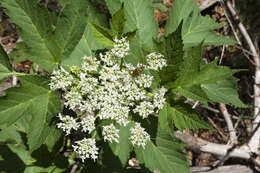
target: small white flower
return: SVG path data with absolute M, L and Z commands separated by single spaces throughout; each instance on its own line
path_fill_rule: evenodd
M 154 107 L 152 103 L 147 101 L 142 101 L 139 105 L 138 104 L 134 110 L 133 109 L 134 113 L 138 113 L 142 118 L 147 118 L 148 116 L 149 115 L 153 113 L 154 111 Z
M 76 145 L 72 145 L 74 151 L 78 154 L 79 154 L 79 155 L 83 162 L 84 162 L 85 159 L 90 158 L 94 160 L 94 161 L 98 158 L 97 154 L 98 156 L 98 148 L 96 147 L 96 143 L 95 139 L 89 138 L 88 139 L 84 138 L 84 139 L 80 141 L 75 141 Z
M 135 76 L 135 81 L 138 85 L 140 87 L 149 88 L 152 84 L 153 76 L 145 74 L 141 73 L 143 74 L 141 74 L 136 77 Z
M 125 39 L 127 38 L 123 38 L 119 40 L 116 37 L 114 40 L 114 46 L 111 50 L 111 53 L 116 56 L 120 58 L 123 58 L 128 55 L 129 50 L 130 48 L 129 43 L 130 42 Z
M 130 134 L 131 132 L 130 140 L 133 145 L 142 146 L 144 149 L 147 143 L 150 139 L 150 135 L 146 132 L 144 128 L 141 127 L 140 123 L 135 123 L 135 127 L 130 128 Z
M 97 79 L 93 77 L 86 77 L 86 74 L 85 73 L 81 73 L 80 75 L 80 79 L 79 83 L 81 90 L 81 91 L 83 94 L 87 94 L 93 91 L 98 84 L 98 79 Z
M 158 109 L 157 110 L 156 112 L 158 113 L 160 109 L 162 109 L 165 103 L 166 99 L 165 100 L 164 96 L 167 91 L 167 89 L 166 89 L 163 87 L 161 88 L 154 94 L 153 99 L 153 106 Z
M 91 133 L 95 128 L 95 117 L 91 115 L 88 115 L 86 116 L 83 118 L 82 118 L 80 123 L 82 128 L 81 130 L 84 132 L 88 132 L 90 135 Z
M 70 134 L 72 129 L 77 130 L 79 128 L 79 124 L 77 123 L 75 119 L 67 115 L 63 116 L 60 112 L 58 116 L 61 122 L 62 120 L 62 122 L 57 124 L 57 127 L 62 129 L 62 130 L 66 132 L 66 135 L 69 135 Z
M 66 106 L 73 110 L 76 108 L 80 107 L 82 99 L 82 96 L 78 91 L 72 90 L 68 92 L 67 92 L 64 97 L 66 100 L 64 104 Z
M 166 60 L 162 58 L 164 57 L 163 55 L 159 53 L 153 52 L 154 53 L 149 53 L 151 54 L 147 55 L 147 59 L 148 67 L 150 69 L 157 70 L 155 71 L 160 70 L 167 65 Z
M 100 63 L 95 57 L 88 56 L 84 56 L 83 58 L 82 69 L 87 72 L 90 72 L 97 71 Z
M 73 81 L 73 79 L 72 75 L 69 74 L 66 70 L 61 67 L 60 68 L 59 70 L 53 72 L 51 77 L 50 88 L 52 90 L 61 89 L 66 91 L 68 87 L 72 85 Z
M 109 124 L 111 125 L 103 126 L 102 136 L 103 134 L 104 140 L 104 141 L 108 141 L 107 140 L 112 143 L 114 140 L 117 143 L 119 143 L 119 129 L 117 129 L 113 124 Z

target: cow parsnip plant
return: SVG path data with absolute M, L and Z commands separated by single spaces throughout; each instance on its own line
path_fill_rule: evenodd
M 190 172 L 183 148 L 185 144 L 176 139 L 173 134 L 175 130 L 204 128 L 211 129 L 190 106 L 185 104 L 180 95 L 198 101 L 207 106 L 208 103 L 224 103 L 239 107 L 246 107 L 238 98 L 236 86 L 237 79 L 232 75 L 240 70 L 232 70 L 226 67 L 217 65 L 216 61 L 206 64 L 202 62 L 201 52 L 203 45 L 224 45 L 234 44 L 234 41 L 217 34 L 212 30 L 224 26 L 214 22 L 209 16 L 201 16 L 197 4 L 189 0 L 176 0 L 170 12 L 163 36 L 158 39 L 158 25 L 154 18 L 154 9 L 167 10 L 164 6 L 156 1 L 148 0 L 59 0 L 60 9 L 56 11 L 49 9 L 37 0 L 0 0 L 11 21 L 17 25 L 19 34 L 23 41 L 17 44 L 15 50 L 8 55 L 0 48 L 0 77 L 1 81 L 12 75 L 17 76 L 20 83 L 19 87 L 8 88 L 0 99 L 0 172 L 54 172 L 69 172 L 72 164 L 78 164 L 78 172 L 112 172 L 151 172 L 157 168 L 161 173 Z M 27 58 L 40 67 L 40 71 L 36 75 L 33 68 L 30 74 L 18 73 L 13 71 L 9 59 L 18 62 Z M 135 169 L 128 166 L 128 160 L 134 157 L 138 159 L 141 169 Z M 106 6 L 109 12 L 100 12 L 96 10 L 97 6 Z

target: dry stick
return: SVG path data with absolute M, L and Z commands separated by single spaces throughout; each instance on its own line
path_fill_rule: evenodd
M 227 124 L 228 129 L 230 137 L 230 141 L 231 145 L 239 143 L 238 142 L 236 132 L 236 130 L 234 128 L 233 123 L 231 119 L 231 115 L 229 114 L 227 110 L 226 105 L 221 103 L 220 106 L 219 106 L 222 113 Z
M 186 147 L 186 148 L 190 149 L 196 152 L 204 152 L 216 155 L 221 156 L 232 158 L 239 158 L 247 160 L 252 159 L 256 165 L 260 166 L 260 161 L 258 157 L 256 158 L 251 158 L 251 151 L 249 147 L 245 145 L 240 147 L 234 147 L 230 145 L 225 145 L 213 143 L 209 142 L 199 138 L 197 138 L 188 134 L 184 134 L 179 131 L 177 131 L 174 133 L 175 137 L 188 144 L 190 146 Z
M 210 7 L 215 4 L 215 3 L 219 1 L 220 0 L 205 0 L 200 4 L 199 8 L 201 12 L 202 11 Z
M 226 18 L 228 22 L 235 37 L 235 38 L 240 46 L 242 47 L 242 43 L 239 38 L 236 32 L 233 24 L 227 13 L 225 5 L 223 1 L 223 0 L 218 1 L 220 2 L 221 6 L 224 10 L 224 13 Z M 248 55 L 248 52 L 250 52 L 245 49 L 241 49 L 244 55 L 249 61 L 251 63 L 255 66 L 257 65 L 254 63 L 254 61 L 252 61 Z
M 260 58 L 254 45 L 245 27 L 242 22 L 241 22 L 237 13 L 233 7 L 230 1 L 228 0 L 227 3 L 227 7 L 229 10 L 235 21 L 238 22 L 238 27 L 241 33 L 245 39 L 253 55 L 254 63 L 256 64 L 255 69 L 255 76 L 254 81 L 255 79 L 254 90 L 254 116 L 255 118 L 253 122 L 253 129 L 255 132 L 253 136 L 251 138 L 248 144 L 248 145 L 253 153 L 259 153 L 259 149 L 260 132 L 260 128 L 256 129 L 260 121 L 260 115 L 259 117 L 260 107 L 260 86 L 259 88 L 260 82 Z

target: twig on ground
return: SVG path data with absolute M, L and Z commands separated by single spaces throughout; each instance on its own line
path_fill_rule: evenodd
M 215 4 L 215 3 L 219 1 L 220 0 L 205 0 L 200 4 L 199 8 L 201 12 L 202 11 L 210 7 Z
M 214 122 L 210 117 L 207 117 L 207 118 L 209 122 L 217 131 L 223 139 L 224 141 L 228 141 L 228 138 L 225 134 Z
M 224 44 L 222 48 L 221 57 L 219 62 L 219 66 L 222 62 L 222 58 L 223 59 L 226 46 Z
M 225 145 L 213 143 L 209 142 L 199 138 L 196 138 L 188 134 L 184 134 L 179 131 L 177 131 L 174 133 L 175 137 L 188 144 L 190 146 L 186 147 L 186 148 L 190 149 L 196 152 L 200 152 L 198 151 L 209 153 L 220 156 L 223 156 L 231 158 L 239 158 L 247 160 L 252 160 L 256 165 L 260 166 L 260 161 L 258 156 L 257 158 L 251 157 L 251 149 L 246 145 L 244 145 L 239 147 L 235 147 L 230 145 Z
M 231 119 L 231 115 L 229 114 L 227 110 L 226 105 L 221 103 L 220 106 L 219 106 L 222 113 L 227 124 L 228 129 L 229 133 L 230 140 L 229 138 L 229 140 L 231 145 L 237 144 L 238 142 L 237 136 L 236 134 L 236 130 L 234 128 L 233 123 Z
M 204 104 L 197 103 L 191 99 L 189 99 L 187 98 L 185 102 L 186 103 L 187 103 L 193 106 L 195 105 L 195 107 L 193 109 L 197 107 L 201 107 L 208 110 L 213 112 L 216 113 L 220 113 L 220 111 L 214 108 L 208 106 L 202 105 Z

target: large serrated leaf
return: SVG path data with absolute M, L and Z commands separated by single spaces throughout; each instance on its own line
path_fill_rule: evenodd
M 203 84 L 201 85 L 202 89 L 206 94 L 209 99 L 215 102 L 223 103 L 226 104 L 230 104 L 237 107 L 247 107 L 246 105 L 242 103 L 238 96 L 236 85 L 236 80 L 234 79 L 228 79 L 226 80 L 220 80 L 215 83 L 209 84 Z
M 183 54 L 184 56 L 183 45 L 184 47 L 181 37 L 181 27 L 179 27 L 174 33 L 170 34 L 166 37 L 164 36 L 161 42 L 157 43 L 158 51 L 165 55 L 165 57 L 167 60 L 167 66 L 160 71 L 160 75 L 162 83 L 162 84 L 166 84 L 168 82 L 174 81 L 177 77 L 177 75 L 180 70 L 181 63 L 183 62 Z
M 180 171 L 180 169 L 182 173 L 187 173 L 189 172 L 189 168 L 187 163 L 185 154 L 181 152 L 181 150 L 184 145 L 184 144 L 171 137 L 167 132 L 163 132 L 163 130 L 159 130 L 159 132 L 156 138 L 156 142 L 157 146 L 150 141 L 146 145 L 145 149 L 140 149 L 138 154 L 137 155 L 137 159 L 143 160 L 145 165 L 151 171 L 155 171 L 153 170 L 157 168 L 161 173 L 175 173 Z M 139 157 L 141 156 L 142 158 Z
M 55 33 L 55 39 L 61 51 L 62 56 L 63 56 L 67 57 L 72 51 L 78 43 L 82 36 L 84 32 L 86 24 L 86 17 L 87 9 L 86 11 L 87 5 L 87 4 L 85 0 L 68 0 L 64 5 L 62 9 L 63 9 L 58 19 L 56 28 Z
M 241 70 L 232 70 L 227 67 L 223 66 L 218 66 L 216 60 L 208 64 L 201 66 L 201 46 L 197 46 L 189 50 L 184 58 L 180 72 L 178 74 L 178 78 L 171 86 L 173 89 L 178 91 L 184 96 L 200 102 L 207 105 L 207 102 L 218 102 L 230 104 L 239 107 L 246 107 L 239 99 L 236 86 L 235 84 L 236 80 L 233 76 L 233 74 Z M 231 92 L 230 94 L 227 92 Z
M 64 59 L 61 63 L 63 66 L 68 67 L 73 66 L 71 65 L 77 66 L 81 66 L 82 58 L 82 57 L 87 56 L 91 56 L 93 55 L 92 51 L 98 50 L 100 49 L 104 49 L 104 46 L 103 46 L 95 40 L 94 35 L 92 31 L 91 27 L 88 23 L 85 29 L 85 31 L 81 39 L 78 44 L 75 48 L 74 50 L 68 58 Z
M 55 92 L 50 91 L 48 85 L 48 81 L 45 77 L 33 76 L 29 75 L 19 77 L 22 86 L 19 88 L 11 88 L 6 91 L 7 95 L 0 98 L 0 125 L 4 124 L 9 125 L 16 123 L 20 127 L 24 129 L 27 134 L 28 138 L 28 142 L 30 150 L 34 150 L 38 148 L 41 144 L 45 142 L 46 138 L 49 134 L 50 130 L 50 125 L 51 119 L 61 110 L 60 103 L 59 94 Z
M 159 127 L 170 134 L 171 134 L 173 130 L 172 123 L 172 118 L 170 114 L 170 105 L 167 103 L 166 103 L 163 108 L 163 109 L 160 110 L 159 113 L 158 117 Z
M 165 27 L 165 34 L 166 36 L 174 32 L 178 27 L 182 20 L 188 17 L 192 11 L 195 5 L 196 4 L 192 3 L 192 0 L 176 0 L 174 3 L 173 7 L 170 12 L 168 20 Z
M 201 128 L 208 129 L 212 130 L 212 127 L 207 124 L 202 120 L 200 118 L 196 112 L 190 108 L 186 106 L 182 105 L 175 105 L 170 108 L 169 107 L 169 112 L 174 122 L 174 125 L 180 130 L 182 130 L 186 128 L 189 129 L 197 129 Z
M 124 0 L 105 0 L 106 3 L 110 13 L 112 16 L 121 8 L 122 4 L 122 1 Z
M 10 18 L 11 22 L 13 22 L 19 26 L 19 34 L 22 38 L 29 48 L 27 50 L 30 56 L 26 57 L 38 64 L 46 70 L 51 72 L 54 67 L 58 64 L 59 60 L 59 49 L 51 35 L 52 30 L 52 24 L 49 19 L 50 19 L 49 13 L 45 7 L 39 4 L 38 5 L 38 0 L 2 0 L 1 5 L 6 8 L 6 12 Z
M 183 20 L 182 31 L 182 37 L 184 45 L 184 50 L 190 47 L 195 46 L 203 42 L 204 45 L 231 45 L 236 43 L 235 41 L 220 35 L 217 35 L 213 30 L 223 26 L 223 23 L 215 23 L 213 19 L 208 16 L 203 16 L 201 15 L 197 4 L 191 0 L 175 0 L 173 7 L 170 12 L 169 18 L 166 25 L 165 30 L 165 34 L 166 36 L 174 32 L 178 27 Z
M 151 48 L 153 44 L 153 38 L 157 38 L 156 37 L 158 33 L 158 25 L 155 20 L 153 16 L 154 16 L 154 11 L 152 7 L 152 4 L 150 0 L 141 0 L 143 1 L 137 0 L 125 0 L 124 2 L 124 6 L 126 21 L 124 31 L 125 33 L 130 32 L 136 31 L 136 34 L 138 38 L 138 42 L 139 46 L 143 46 L 147 48 Z

